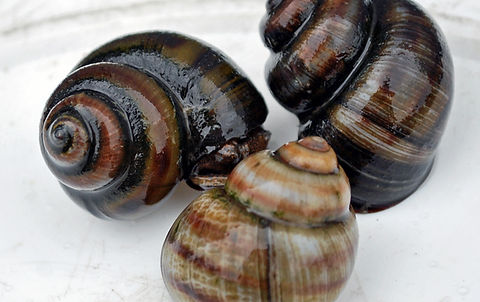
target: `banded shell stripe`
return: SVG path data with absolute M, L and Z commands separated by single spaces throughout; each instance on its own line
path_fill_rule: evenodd
M 330 112 L 330 119 L 332 124 L 337 130 L 350 139 L 359 146 L 371 152 L 388 159 L 406 163 L 424 162 L 432 157 L 432 150 L 426 150 L 393 135 L 390 131 L 386 130 L 380 125 L 373 122 L 351 110 L 342 106 L 338 105 Z
M 261 224 L 258 218 L 248 212 L 243 206 L 229 198 L 223 190 L 215 189 L 197 198 L 182 214 L 173 226 L 167 237 L 162 253 L 162 272 L 168 288 L 174 299 L 186 301 L 312 301 L 333 300 L 343 287 L 353 268 L 354 255 L 356 251 L 358 234 L 353 211 L 348 213 L 341 222 L 329 223 L 317 228 L 296 227 L 283 223 L 275 223 Z M 225 236 L 221 238 L 207 236 L 210 229 L 205 229 L 203 235 L 192 231 L 193 224 L 199 231 L 202 227 L 187 217 L 192 211 L 196 211 L 199 217 L 204 217 L 208 220 L 220 220 L 225 226 Z M 257 248 L 248 253 L 235 254 L 237 249 L 244 250 L 246 243 L 239 238 L 251 237 L 256 239 Z M 246 282 L 245 276 L 257 276 L 256 282 L 252 279 Z M 241 228 L 239 224 L 248 224 L 249 228 Z M 212 248 L 205 247 L 212 244 Z
M 255 213 L 266 218 L 300 222 L 310 225 L 332 220 L 342 216 L 347 211 L 350 198 L 349 184 L 342 169 L 340 169 L 338 174 L 315 174 L 299 170 L 273 158 L 271 153 L 264 151 L 251 156 L 245 160 L 233 170 L 225 186 L 228 193 L 237 198 L 244 204 L 250 206 Z
M 51 158 L 52 164 L 55 168 L 57 177 L 64 183 L 73 188 L 84 190 L 100 188 L 110 183 L 119 173 L 123 173 L 124 167 L 121 162 L 125 160 L 128 146 L 126 142 L 129 137 L 128 133 L 124 133 L 124 129 L 119 121 L 118 108 L 113 108 L 108 104 L 92 95 L 83 92 L 68 97 L 55 105 L 47 117 L 44 127 L 49 127 L 49 129 L 44 129 L 43 144 Z M 62 150 L 59 154 L 53 151 L 51 142 L 48 138 L 52 131 L 58 130 L 58 127 L 68 128 L 73 132 L 68 150 Z M 91 126 L 99 127 L 96 132 Z
M 263 241 L 259 237 L 263 237 L 264 231 L 255 224 L 256 218 L 245 212 L 240 206 L 216 199 L 220 194 L 224 200 L 229 198 L 222 190 L 215 189 L 200 197 L 185 211 L 185 215 L 189 215 L 194 208 L 199 212 L 198 216 L 204 216 L 206 220 L 214 220 L 219 217 L 225 226 L 225 236 L 221 239 L 202 237 L 208 233 L 209 229 L 204 229 L 204 233 L 198 234 L 193 229 L 197 227 L 201 230 L 201 225 L 191 221 L 187 216 L 174 227 L 171 236 L 165 245 L 163 253 L 169 255 L 169 259 L 163 259 L 163 267 L 168 263 L 169 270 L 164 272 L 164 278 L 169 278 L 175 284 L 182 282 L 187 278 L 188 282 L 195 280 L 194 284 L 190 285 L 195 292 L 225 301 L 230 301 L 225 297 L 236 297 L 245 292 L 253 293 L 257 296 L 266 295 L 259 293 L 267 291 L 265 268 L 267 255 L 265 246 L 258 246 L 258 242 Z M 212 295 L 214 287 L 221 287 L 223 291 Z M 195 276 L 186 277 L 193 271 Z

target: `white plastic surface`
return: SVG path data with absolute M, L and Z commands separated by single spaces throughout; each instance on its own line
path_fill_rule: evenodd
M 0 301 L 171 301 L 162 281 L 159 262 L 160 252 L 167 231 L 179 213 L 198 193 L 181 184 L 171 198 L 154 214 L 134 222 L 104 221 L 93 217 L 69 200 L 48 170 L 40 154 L 38 142 L 38 123 L 45 102 L 55 87 L 81 58 L 95 47 L 124 34 L 148 30 L 173 30 L 189 34 L 215 45 L 229 55 L 248 75 L 265 97 L 270 111 L 265 127 L 274 133 L 269 147 L 274 148 L 297 137 L 297 120 L 274 101 L 267 88 L 263 72 L 265 62 L 269 54 L 259 38 L 258 25 L 264 13 L 264 0 L 249 0 L 105 1 L 65 1 L 1 0 L 0 5 L 0 179 L 1 196 L 0 219 Z M 421 0 L 421 4 L 429 11 L 441 26 L 449 42 L 454 59 L 456 77 L 454 106 L 431 174 L 418 191 L 398 206 L 376 214 L 358 215 L 360 243 L 355 270 L 339 302 L 480 301 L 480 176 L 480 103 L 479 99 L 480 79 L 480 3 L 476 0 Z

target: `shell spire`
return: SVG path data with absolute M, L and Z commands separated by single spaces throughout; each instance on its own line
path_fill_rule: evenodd
M 264 151 L 254 154 L 237 165 L 228 178 L 225 187 L 227 193 L 246 206 L 256 214 L 269 219 L 309 225 L 314 225 L 339 220 L 349 211 L 350 197 L 350 188 L 348 179 L 343 170 L 338 164 L 335 153 L 322 137 L 308 137 L 295 142 L 291 142 L 280 147 L 276 152 Z
M 182 172 L 179 165 L 181 156 L 178 146 L 181 140 L 182 130 L 179 126 L 174 106 L 167 94 L 154 79 L 128 66 L 112 63 L 102 63 L 89 65 L 78 69 L 60 84 L 50 99 L 41 125 L 40 142 L 43 155 L 48 167 L 57 178 L 68 195 L 80 205 L 98 217 L 123 219 L 136 218 L 146 213 L 152 205 L 163 199 L 181 178 Z

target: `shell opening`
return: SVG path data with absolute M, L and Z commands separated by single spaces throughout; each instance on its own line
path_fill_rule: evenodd
M 222 187 L 225 183 L 229 174 L 235 166 L 243 159 L 254 153 L 265 149 L 271 136 L 270 132 L 265 130 L 261 126 L 249 133 L 245 139 L 234 139 L 230 140 L 217 150 L 201 158 L 193 168 L 187 183 L 194 189 L 206 189 L 214 187 Z

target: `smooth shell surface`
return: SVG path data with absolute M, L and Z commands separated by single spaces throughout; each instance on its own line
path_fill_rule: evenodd
M 199 184 L 210 183 L 208 173 L 225 173 L 235 164 L 248 154 L 265 148 L 270 135 L 260 127 L 266 117 L 267 111 L 264 101 L 258 92 L 228 58 L 208 45 L 176 33 L 162 32 L 150 32 L 123 37 L 102 46 L 87 56 L 57 88 L 46 104 L 40 126 L 40 143 L 43 155 L 48 166 L 71 198 L 94 215 L 104 218 L 134 219 L 152 211 L 159 201 L 163 200 L 181 179 L 187 179 L 200 173 L 207 173 Z M 227 155 L 223 156 L 220 151 L 232 145 L 240 146 Z M 205 167 L 216 166 L 216 170 L 211 171 Z
M 453 65 L 448 48 L 440 31 L 429 16 L 410 0 L 365 1 L 331 0 L 320 1 L 300 0 L 269 1 L 263 27 L 265 44 L 274 51 L 267 66 L 267 80 L 273 94 L 283 106 L 297 115 L 301 122 L 299 137 L 318 135 L 324 137 L 334 149 L 351 182 L 352 188 L 352 203 L 357 211 L 377 211 L 396 204 L 416 190 L 429 173 L 450 110 L 453 91 Z
M 265 220 L 251 213 L 241 205 L 235 202 L 221 189 L 214 189 L 202 195 L 191 204 L 176 221 L 167 237 L 162 254 L 163 277 L 169 291 L 175 301 L 332 301 L 337 297 L 350 275 L 353 268 L 358 236 L 354 213 L 350 212 L 343 222 L 332 222 L 316 228 L 293 227 L 289 225 Z
M 350 202 L 350 188 L 348 180 L 343 170 L 338 164 L 335 154 L 327 144 L 325 149 L 311 149 L 309 142 L 316 139 L 323 143 L 324 139 L 308 137 L 297 142 L 289 143 L 281 147 L 274 153 L 268 150 L 257 153 L 247 158 L 237 165 L 230 175 L 225 185 L 225 190 L 236 199 L 258 215 L 271 220 L 276 220 L 309 226 L 325 223 L 327 221 L 334 221 L 342 218 L 348 210 Z M 309 165 L 309 162 L 315 162 L 317 166 Z
M 353 269 L 358 240 L 358 231 L 353 209 L 349 208 L 350 192 L 346 176 L 336 162 L 336 157 L 324 140 L 316 137 L 285 145 L 275 152 L 263 151 L 253 155 L 239 163 L 229 176 L 225 190 L 218 188 L 204 193 L 190 204 L 175 222 L 167 236 L 162 252 L 162 272 L 167 288 L 175 301 L 334 301 L 346 283 Z M 287 153 L 298 155 L 303 153 L 324 158 L 326 164 L 318 168 L 296 162 Z M 295 166 L 289 164 L 291 158 Z M 319 152 L 314 155 L 310 151 Z
M 185 134 L 189 151 L 186 155 L 187 165 L 191 168 L 199 157 L 212 152 L 232 138 L 245 138 L 251 130 L 261 126 L 266 118 L 267 110 L 265 103 L 257 90 L 232 61 L 220 52 L 207 44 L 179 34 L 167 32 L 150 32 L 141 34 L 136 34 L 120 38 L 104 45 L 94 51 L 79 63 L 77 67 L 99 62 L 110 62 L 128 65 L 145 72 L 154 78 L 167 88 L 173 99 L 177 100 L 176 105 L 186 121 Z

